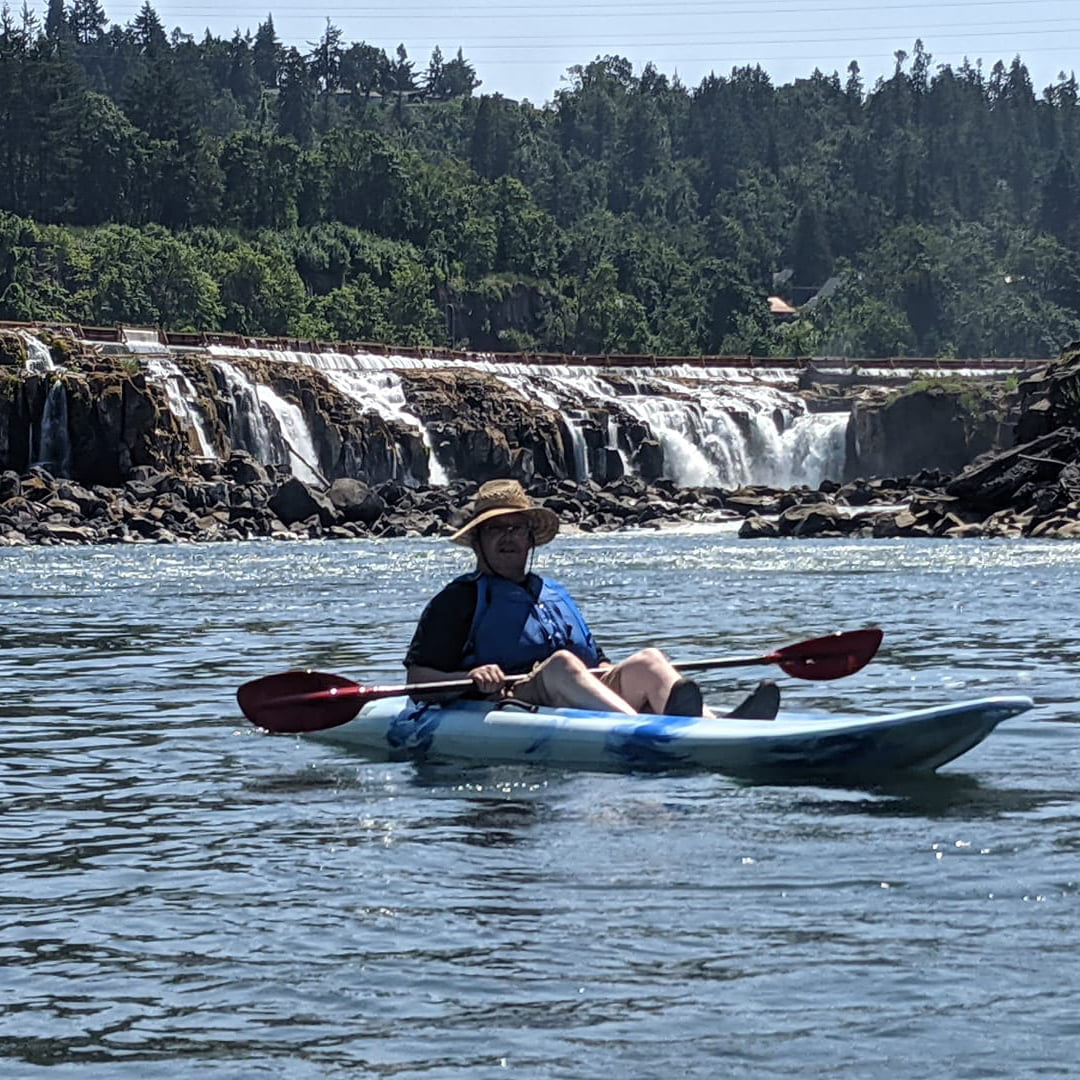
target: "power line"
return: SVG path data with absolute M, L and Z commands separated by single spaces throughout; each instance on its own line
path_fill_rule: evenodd
M 450 10 L 438 5 L 385 8 L 327 7 L 274 14 L 270 13 L 275 25 L 280 18 L 297 16 L 322 19 L 328 16 L 346 15 L 354 19 L 379 19 L 421 16 L 427 19 L 458 20 L 465 17 L 492 19 L 525 16 L 548 17 L 554 14 L 574 14 L 586 11 L 624 15 L 634 9 L 645 9 L 643 14 L 667 17 L 682 10 L 695 14 L 713 14 L 724 17 L 751 15 L 764 19 L 793 14 L 813 15 L 828 14 L 847 14 L 865 16 L 865 2 L 842 6 L 803 5 L 794 7 L 773 7 L 762 5 L 726 8 L 712 0 L 679 0 L 678 4 L 668 6 L 653 0 L 626 0 L 625 4 L 610 0 L 583 0 L 579 3 L 540 7 L 532 2 L 522 5 L 500 3 L 496 5 L 468 4 L 454 5 Z M 950 8 L 982 11 L 990 7 L 1011 7 L 1027 13 L 1033 5 L 1029 0 L 943 0 L 939 3 L 922 1 L 910 3 L 891 3 L 888 12 L 930 9 L 937 11 Z M 231 18 L 220 6 L 182 4 L 168 6 L 172 17 L 177 14 L 208 14 Z M 112 7 L 117 10 L 137 13 L 143 5 L 119 3 Z M 1067 0 L 1060 0 L 1053 6 L 1060 7 Z

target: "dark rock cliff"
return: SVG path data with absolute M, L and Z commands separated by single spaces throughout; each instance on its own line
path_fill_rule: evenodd
M 1069 348 L 1058 363 L 1022 382 L 1016 399 L 963 386 L 926 386 L 904 393 L 857 390 L 850 424 L 851 464 L 846 484 L 822 483 L 818 490 L 677 488 L 662 476 L 663 451 L 647 425 L 626 413 L 616 399 L 601 406 L 584 399 L 574 404 L 581 419 L 577 446 L 562 414 L 487 374 L 465 367 L 399 371 L 407 409 L 422 420 L 437 460 L 453 483 L 429 490 L 429 449 L 418 430 L 358 405 L 320 371 L 282 359 L 235 357 L 229 363 L 300 410 L 312 437 L 307 464 L 320 482 L 308 485 L 288 476 L 285 464 L 297 450 L 280 431 L 272 460 L 256 461 L 245 449 L 252 406 L 239 398 L 220 367 L 195 351 L 174 356 L 211 455 L 169 405 L 173 386 L 147 377 L 144 358 L 49 338 L 54 360 L 30 357 L 25 339 L 0 331 L 0 543 L 99 543 L 215 539 L 429 535 L 445 533 L 459 504 L 483 479 L 516 476 L 568 523 L 586 529 L 645 527 L 712 514 L 746 518 L 743 536 L 1004 536 L 1080 536 L 1080 346 Z M 64 461 L 49 461 L 45 432 L 63 428 Z M 622 477 L 622 458 L 609 444 L 614 436 L 640 476 Z M 591 480 L 581 482 L 574 454 L 586 456 Z M 1016 409 L 1015 432 L 1004 421 Z M 640 379 L 625 390 L 642 393 Z
M 1015 404 L 1005 392 L 959 384 L 935 385 L 904 391 L 863 390 L 853 401 L 848 433 L 846 478 L 882 476 L 911 475 L 925 469 L 938 469 L 950 473 L 959 471 L 983 452 L 1012 445 L 1011 414 Z

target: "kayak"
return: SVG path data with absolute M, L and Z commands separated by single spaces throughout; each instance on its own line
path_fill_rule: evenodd
M 839 716 L 821 713 L 781 713 L 774 721 L 619 714 L 571 709 L 534 709 L 506 703 L 459 700 L 447 705 L 416 702 L 404 696 L 367 702 L 353 720 L 307 734 L 303 737 L 363 751 L 380 759 L 487 764 L 507 763 L 611 771 L 704 770 L 740 777 L 862 776 L 932 771 L 978 745 L 1001 722 L 1034 707 L 1027 696 L 996 696 L 939 706 L 868 716 Z

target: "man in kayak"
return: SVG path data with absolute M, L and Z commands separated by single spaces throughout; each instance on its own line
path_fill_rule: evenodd
M 533 549 L 550 542 L 559 531 L 559 518 L 551 509 L 533 504 L 517 480 L 491 480 L 480 487 L 467 522 L 450 538 L 454 543 L 474 549 L 476 570 L 451 582 L 426 605 L 404 659 L 410 684 L 469 678 L 483 696 L 505 694 L 522 703 L 633 714 L 641 712 L 685 716 L 710 716 L 696 682 L 682 678 L 660 649 L 646 648 L 613 666 L 597 645 L 586 621 L 563 586 L 528 570 Z M 766 701 L 753 705 L 751 711 L 775 713 L 775 686 L 764 683 Z M 507 685 L 507 676 L 525 674 L 529 677 Z M 748 701 L 736 713 L 747 716 Z

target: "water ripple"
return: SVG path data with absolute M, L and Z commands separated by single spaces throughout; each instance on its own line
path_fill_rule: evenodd
M 233 691 L 245 679 L 294 666 L 328 668 L 368 681 L 397 681 L 411 626 L 434 587 L 465 569 L 459 551 L 439 541 L 0 551 L 0 675 L 4 679 L 0 838 L 0 1053 L 6 1076 L 35 1075 L 41 1067 L 93 1076 L 506 1076 L 594 1076 L 896 1077 L 1067 1075 L 1074 1071 L 1079 978 L 1070 959 L 1080 930 L 1077 665 L 1080 643 L 1070 600 L 1080 546 L 1030 542 L 745 542 L 701 531 L 563 539 L 537 560 L 573 590 L 611 654 L 659 641 L 678 659 L 749 653 L 838 629 L 881 625 L 887 638 L 874 664 L 835 684 L 782 680 L 787 703 L 854 713 L 1014 690 L 1033 694 L 1039 705 L 937 776 L 841 787 L 741 783 L 714 776 L 624 776 L 376 763 L 320 745 L 259 735 L 238 716 Z M 707 673 L 709 695 L 736 698 L 761 672 Z

